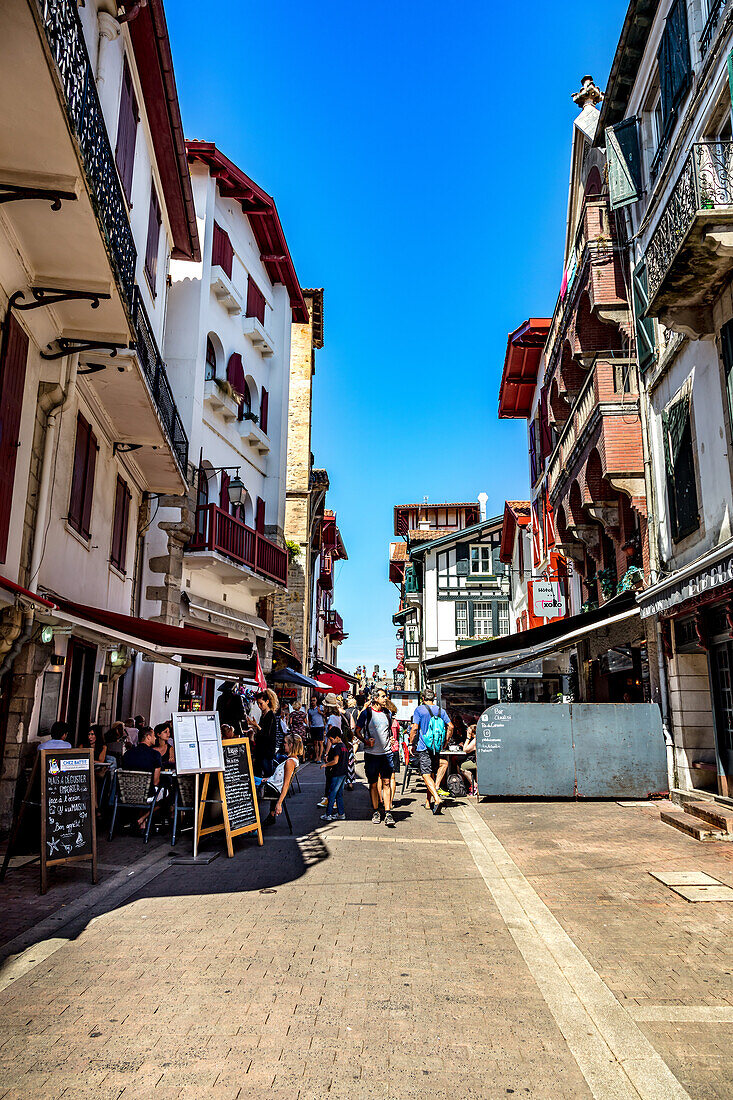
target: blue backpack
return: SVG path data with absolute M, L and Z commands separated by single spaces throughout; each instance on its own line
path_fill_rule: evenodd
M 427 704 L 423 704 L 427 707 L 430 718 L 427 730 L 423 733 L 422 738 L 423 742 L 428 750 L 432 752 L 439 752 L 443 747 L 445 736 L 446 727 L 439 710 L 433 715 Z

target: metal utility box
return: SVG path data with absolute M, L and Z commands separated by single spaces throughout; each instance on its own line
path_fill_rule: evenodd
M 479 794 L 492 797 L 641 798 L 666 790 L 668 786 L 666 752 L 659 709 L 656 704 L 593 704 L 509 703 L 495 705 L 482 713 L 477 729 L 477 777 Z

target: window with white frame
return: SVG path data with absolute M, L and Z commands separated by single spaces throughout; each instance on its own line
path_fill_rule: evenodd
M 510 612 L 508 604 L 498 604 L 498 632 L 499 636 L 504 636 L 509 634 L 510 630 Z
M 474 627 L 474 637 L 488 637 L 493 636 L 493 608 L 491 602 L 475 602 L 473 605 Z
M 472 545 L 470 549 L 470 569 L 472 575 L 481 574 L 492 574 L 493 570 L 492 557 L 492 549 L 491 545 Z
M 457 601 L 455 605 L 456 625 L 456 638 L 465 638 L 469 636 L 468 606 L 467 601 Z

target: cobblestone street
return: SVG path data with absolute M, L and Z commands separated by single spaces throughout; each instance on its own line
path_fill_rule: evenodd
M 733 884 L 733 849 L 724 844 L 700 844 L 660 824 L 658 805 L 523 803 L 456 806 L 441 819 L 426 814 L 415 794 L 397 806 L 395 831 L 371 824 L 364 787 L 349 796 L 349 821 L 324 825 L 317 818 L 322 775 L 309 765 L 302 772 L 302 792 L 290 799 L 295 836 L 281 823 L 267 833 L 264 848 L 240 840 L 234 860 L 220 857 L 206 867 L 170 866 L 160 844 L 133 867 L 143 885 L 122 902 L 82 885 L 84 916 L 42 936 L 42 922 L 24 952 L 17 937 L 2 972 L 2 1098 L 154 1097 L 387 1098 L 497 1097 L 720 1098 L 733 1096 L 732 910 L 728 903 L 689 903 L 649 875 L 652 870 L 698 870 Z M 15 872 L 16 906 L 22 904 L 22 881 L 35 888 L 35 868 Z

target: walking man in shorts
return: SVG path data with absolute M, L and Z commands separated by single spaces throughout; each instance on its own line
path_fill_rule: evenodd
M 391 779 L 393 771 L 393 755 L 391 747 L 391 738 L 392 711 L 388 709 L 388 699 L 385 691 L 379 688 L 373 695 L 370 705 L 366 707 L 358 717 L 356 735 L 364 743 L 364 756 L 365 770 L 373 808 L 372 822 L 376 824 L 381 822 L 380 801 L 380 789 L 385 812 L 384 825 L 394 828 L 395 822 L 391 812 Z
M 439 750 L 429 748 L 424 739 L 432 718 L 440 718 L 445 726 L 444 744 L 449 742 L 453 729 L 449 716 L 445 710 L 435 705 L 435 692 L 431 689 L 426 689 L 421 693 L 422 703 L 416 709 L 413 715 L 413 722 L 410 732 L 410 741 L 411 751 L 416 749 L 419 769 L 428 792 L 426 805 L 435 815 L 442 814 L 443 803 L 438 791 L 436 780 L 440 764 Z

